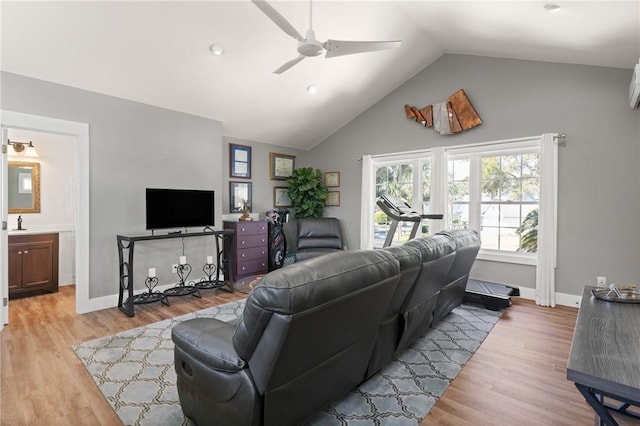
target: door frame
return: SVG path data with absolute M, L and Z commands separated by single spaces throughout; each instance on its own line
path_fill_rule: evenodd
M 75 257 L 76 312 L 81 314 L 92 310 L 89 301 L 89 194 L 89 124 L 58 119 L 10 111 L 0 110 L 0 127 L 5 128 L 11 128 L 69 135 L 76 138 L 75 151 L 75 170 L 74 177 L 76 184 L 76 193 L 73 201 L 74 205 Z M 8 258 L 7 231 L 3 231 L 0 240 L 0 272 L 1 287 L 0 296 L 8 298 L 8 277 L 7 266 Z M 9 322 L 7 305 L 7 310 L 3 309 L 0 327 Z M 6 220 L 8 212 L 6 202 L 2 206 L 2 220 Z M 7 156 L 3 154 L 2 161 L 4 166 L 2 170 L 6 171 Z M 3 193 L 6 193 L 6 180 L 1 181 Z
M 0 126 L 2 152 L 0 164 L 0 188 L 3 189 L 0 198 L 0 220 L 2 224 L 0 231 L 0 299 L 2 306 L 0 310 L 0 330 L 2 330 L 5 323 L 8 322 L 8 228 L 8 205 L 7 184 L 8 162 L 7 148 L 8 144 L 8 129 Z

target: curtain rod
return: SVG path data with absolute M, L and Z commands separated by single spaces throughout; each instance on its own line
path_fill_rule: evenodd
M 462 145 L 450 147 L 448 149 L 453 149 L 464 148 L 474 146 L 491 145 L 524 141 L 535 139 L 539 139 L 541 135 L 538 136 L 526 137 L 495 141 L 483 142 Z M 394 153 L 379 154 L 371 155 L 372 158 L 381 158 L 402 155 L 408 155 L 431 152 L 430 150 L 437 147 L 432 148 Z M 554 133 L 553 136 L 554 140 L 557 140 L 559 144 L 566 142 L 566 133 Z M 356 160 L 361 161 L 363 157 L 357 157 Z

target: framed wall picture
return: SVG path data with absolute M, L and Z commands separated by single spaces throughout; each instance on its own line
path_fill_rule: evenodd
M 252 209 L 252 184 L 248 182 L 239 182 L 229 181 L 230 192 L 229 196 L 230 204 L 230 213 L 237 213 L 242 211 L 243 200 L 247 200 L 247 204 L 250 212 Z
M 340 204 L 340 191 L 328 191 L 327 197 L 325 201 L 325 205 L 328 206 L 339 206 Z
M 292 173 L 295 167 L 295 156 L 283 154 L 276 153 L 270 152 L 270 179 L 275 180 L 286 180 Z
M 340 173 L 339 171 L 335 171 L 333 172 L 325 172 L 324 175 L 324 183 L 326 187 L 339 187 L 340 185 Z
M 274 187 L 274 207 L 292 207 L 292 202 L 289 196 L 288 187 Z
M 229 144 L 230 173 L 230 177 L 235 178 L 244 178 L 251 179 L 251 147 L 249 146 L 234 144 Z

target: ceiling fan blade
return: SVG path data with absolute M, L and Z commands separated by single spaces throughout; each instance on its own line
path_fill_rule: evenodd
M 294 59 L 287 62 L 281 66 L 276 70 L 272 73 L 279 74 L 280 74 L 292 67 L 301 61 L 306 57 L 302 55 L 298 56 L 300 57 Z
M 303 38 L 297 30 L 275 9 L 268 3 L 263 0 L 251 0 L 254 4 L 287 34 L 299 41 L 303 41 Z
M 325 57 L 328 58 L 346 55 L 393 48 L 400 47 L 402 41 L 351 41 L 331 40 L 327 40 L 323 46 L 327 52 Z

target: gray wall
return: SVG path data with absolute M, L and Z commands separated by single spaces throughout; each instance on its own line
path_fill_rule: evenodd
M 270 180 L 270 152 L 295 156 L 295 167 L 309 167 L 308 158 L 309 152 L 301 150 L 231 137 L 223 136 L 223 170 L 224 182 L 223 211 L 228 214 L 230 210 L 229 199 L 229 181 L 240 182 L 252 182 L 252 212 L 259 213 L 260 219 L 264 219 L 266 210 L 274 209 L 273 187 L 288 187 L 286 180 Z M 229 144 L 237 144 L 252 147 L 251 157 L 252 165 L 251 179 L 230 178 Z M 295 244 L 295 219 L 293 209 L 288 209 L 292 212 L 289 223 L 285 224 L 284 229 L 288 251 L 292 251 Z
M 609 282 L 637 282 L 640 278 L 640 194 L 639 190 L 640 128 L 640 112 L 629 108 L 627 101 L 631 70 L 458 55 L 444 55 L 396 90 L 312 150 L 310 155 L 316 168 L 341 171 L 341 205 L 324 214 L 340 217 L 344 221 L 348 246 L 355 247 L 359 245 L 361 165 L 357 158 L 365 154 L 377 154 L 515 138 L 551 132 L 567 132 L 567 143 L 559 149 L 559 203 L 557 292 L 580 295 L 585 284 L 594 285 L 596 275 L 606 276 Z M 464 89 L 483 121 L 483 125 L 456 135 L 441 136 L 432 129 L 423 127 L 405 117 L 403 106 L 407 104 L 421 107 L 446 100 L 448 96 L 460 88 Z M 472 275 L 480 278 L 529 287 L 535 287 L 535 269 L 531 267 L 493 262 L 477 262 Z
M 3 72 L 1 109 L 85 123 L 89 123 L 90 139 L 90 298 L 116 294 L 118 287 L 118 268 L 116 242 L 116 234 L 139 234 L 145 232 L 145 187 L 158 187 L 198 189 L 214 189 L 216 193 L 216 225 L 221 226 L 222 202 L 222 139 L 220 122 L 86 91 Z M 176 282 L 175 274 L 170 274 L 170 263 L 177 263 L 182 250 L 181 240 L 177 239 L 155 243 L 139 244 L 136 250 L 136 268 L 134 272 L 138 277 L 145 277 L 148 267 L 156 267 L 161 284 Z M 199 238 L 185 239 L 185 253 L 193 262 L 194 270 L 200 270 L 205 255 L 212 250 L 210 243 Z M 141 280 L 137 280 L 135 288 L 144 288 Z
M 115 236 L 120 233 L 138 233 L 144 230 L 144 187 L 215 188 L 218 226 L 221 213 L 228 212 L 228 142 L 252 145 L 254 211 L 262 213 L 272 207 L 272 188 L 281 182 L 268 180 L 268 154 L 272 151 L 296 155 L 296 165 L 341 172 L 341 207 L 327 207 L 323 215 L 341 218 L 349 248 L 359 246 L 361 168 L 358 156 L 529 136 L 549 132 L 567 132 L 567 144 L 560 148 L 559 205 L 558 292 L 580 295 L 583 284 L 595 284 L 595 275 L 607 275 L 609 282 L 637 282 L 640 275 L 640 225 L 637 220 L 640 209 L 639 169 L 640 157 L 640 112 L 629 108 L 626 101 L 631 70 L 456 55 L 445 55 L 308 153 L 254 142 L 222 137 L 220 122 L 2 72 L 2 109 L 86 123 L 90 124 L 90 225 L 90 298 L 113 294 L 117 291 L 117 259 Z M 442 136 L 405 118 L 403 104 L 422 106 L 442 101 L 459 88 L 464 88 L 483 120 L 483 125 L 458 135 Z M 161 282 L 176 281 L 168 271 L 182 249 L 179 240 L 138 246 L 136 274 L 142 277 L 147 267 L 156 266 Z M 473 276 L 533 288 L 535 276 L 533 268 L 493 262 L 477 262 Z M 186 240 L 184 249 L 188 258 L 196 258 L 211 248 L 205 243 Z
M 295 167 L 304 167 L 308 166 L 308 151 L 301 150 L 225 136 L 223 138 L 223 162 L 222 166 L 225 188 L 223 200 L 223 209 L 225 213 L 229 213 L 229 181 L 240 182 L 248 182 L 252 183 L 252 196 L 253 212 L 260 213 L 260 218 L 263 218 L 266 211 L 274 208 L 273 203 L 273 187 L 287 187 L 287 182 L 284 180 L 270 180 L 270 154 L 271 152 L 295 156 Z M 236 144 L 248 146 L 252 147 L 252 166 L 251 179 L 235 178 L 231 178 L 229 170 L 230 165 L 229 160 L 229 144 Z

